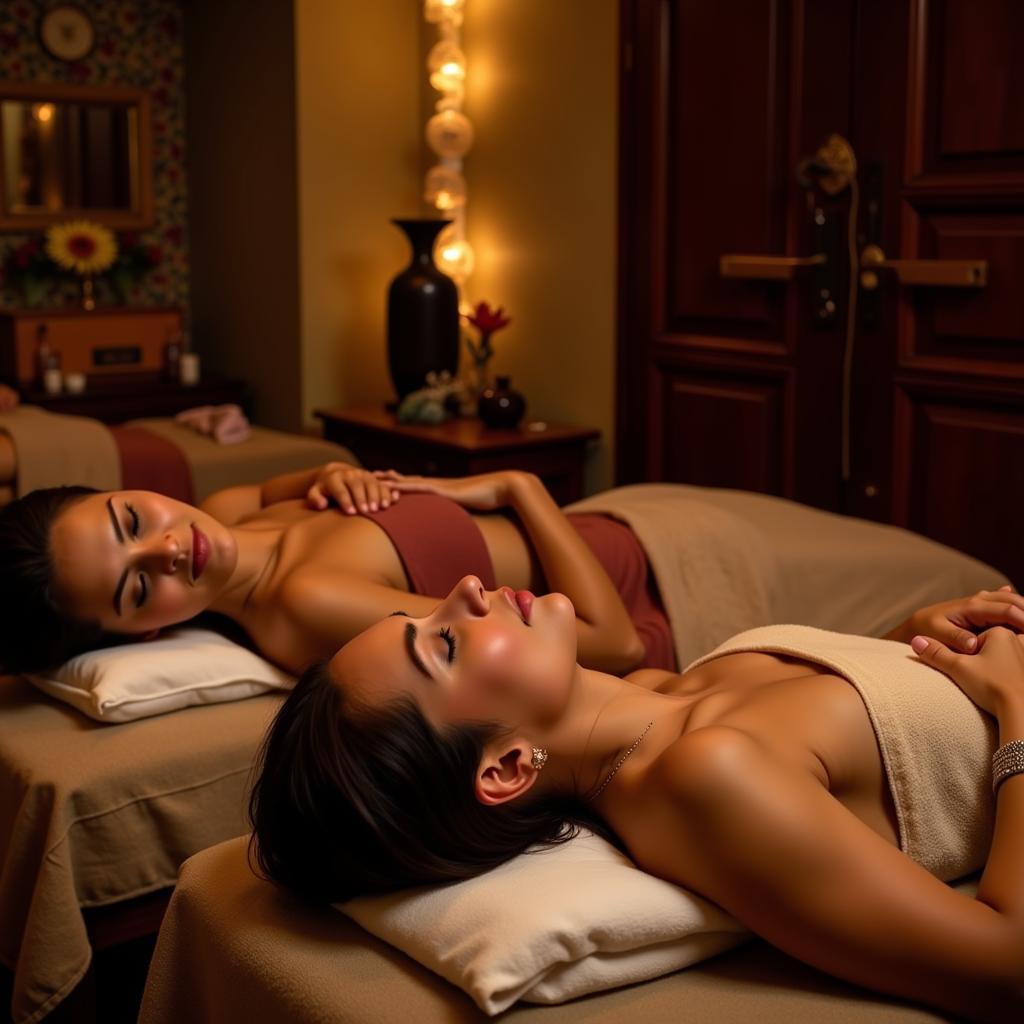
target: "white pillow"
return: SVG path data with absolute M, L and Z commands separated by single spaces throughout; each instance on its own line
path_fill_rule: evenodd
M 66 702 L 96 720 L 109 723 L 125 722 L 194 705 L 237 700 L 271 690 L 291 688 L 296 680 L 260 656 L 213 631 L 186 626 L 169 632 L 154 640 L 103 649 L 76 656 L 52 672 L 30 676 L 33 683 L 49 695 Z
M 416 889 L 384 896 L 362 897 L 336 905 L 360 925 L 468 993 L 485 1013 L 496 1015 L 520 999 L 553 1005 L 585 994 L 647 980 L 679 969 L 739 944 L 750 935 L 740 924 L 715 905 L 679 887 L 641 871 L 628 858 L 604 840 L 586 830 L 566 844 L 525 854 L 477 878 L 456 884 Z

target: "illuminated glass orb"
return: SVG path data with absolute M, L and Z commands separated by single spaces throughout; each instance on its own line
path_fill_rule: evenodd
M 463 14 L 464 0 L 424 0 L 424 17 L 427 22 L 434 24 L 448 22 L 456 26 L 461 25 Z
M 455 43 L 445 40 L 441 40 L 433 46 L 428 55 L 427 62 L 431 85 L 440 91 L 444 92 L 461 87 L 466 77 L 466 61 L 464 53 Z
M 472 274 L 475 266 L 475 255 L 471 245 L 466 240 L 455 238 L 450 229 L 446 229 L 441 235 L 435 246 L 434 256 L 435 262 L 442 272 L 453 278 L 459 285 Z
M 55 109 L 54 104 L 47 102 L 35 104 L 33 108 L 33 115 L 39 122 L 44 123 L 49 122 L 53 117 Z
M 454 158 L 462 157 L 472 146 L 474 135 L 472 124 L 463 114 L 454 110 L 446 110 L 435 114 L 426 124 L 426 139 L 431 148 L 441 157 Z
M 465 206 L 467 189 L 464 176 L 455 169 L 439 164 L 430 169 L 425 177 L 424 199 L 438 210 L 449 211 Z

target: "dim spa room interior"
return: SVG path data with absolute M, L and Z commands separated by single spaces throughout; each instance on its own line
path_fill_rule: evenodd
M 3 0 L 0 28 L 0 1021 L 12 1024 L 324 1024 L 617 1023 L 920 1024 L 1024 1020 L 1024 380 L 1024 3 L 1005 0 Z

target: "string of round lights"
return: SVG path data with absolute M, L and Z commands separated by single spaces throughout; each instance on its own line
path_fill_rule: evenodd
M 435 249 L 435 261 L 441 270 L 454 279 L 461 289 L 474 268 L 475 258 L 472 247 L 466 238 L 466 216 L 467 188 L 463 172 L 463 158 L 472 146 L 474 137 L 473 126 L 462 110 L 465 95 L 466 59 L 460 45 L 460 36 L 465 0 L 424 0 L 424 19 L 437 26 L 439 38 L 428 54 L 427 67 L 431 86 L 441 94 L 435 105 L 436 112 L 426 124 L 426 141 L 438 160 L 426 173 L 424 184 L 424 200 L 453 222 L 440 233 Z

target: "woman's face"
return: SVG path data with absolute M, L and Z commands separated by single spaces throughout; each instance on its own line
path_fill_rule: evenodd
M 103 629 L 119 633 L 144 633 L 187 620 L 207 608 L 226 584 L 237 562 L 237 549 L 231 531 L 198 509 L 163 495 L 145 491 L 118 491 L 91 495 L 64 509 L 51 528 L 50 541 L 59 599 L 70 614 L 84 620 L 98 622 Z
M 525 591 L 517 595 L 507 587 L 487 593 L 475 576 L 464 577 L 428 617 L 415 619 L 398 612 L 366 630 L 340 649 L 329 665 L 335 683 L 372 706 L 405 693 L 414 697 L 427 717 L 437 726 L 464 721 L 494 721 L 512 728 L 555 721 L 565 707 L 576 675 L 576 617 L 571 601 L 561 593 L 534 598 Z

